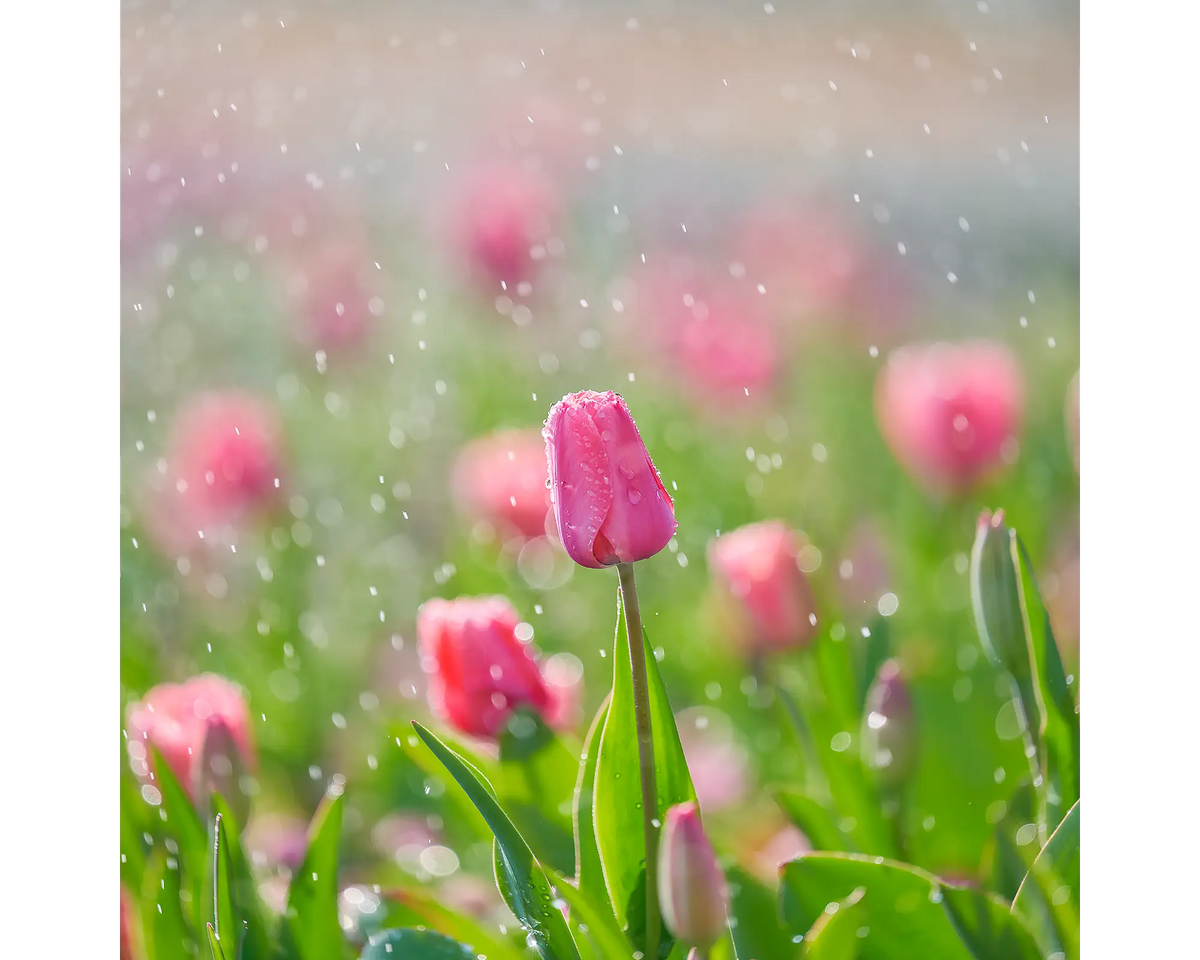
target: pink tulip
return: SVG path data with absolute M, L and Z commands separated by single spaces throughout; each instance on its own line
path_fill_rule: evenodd
M 1022 412 L 1022 376 L 1014 358 L 1005 348 L 995 343 L 979 342 L 956 345 L 943 343 L 905 348 L 892 354 L 879 377 L 876 390 L 876 408 L 881 430 L 893 453 L 909 473 L 936 492 L 959 491 L 988 475 L 1006 458 L 1015 456 L 1014 442 Z
M 748 650 L 763 653 L 809 644 L 817 631 L 814 597 L 806 576 L 798 567 L 798 546 L 794 535 L 781 521 L 764 521 L 739 528 L 710 541 L 708 552 L 710 568 L 719 586 L 733 601 L 739 644 Z
M 242 845 L 254 867 L 274 869 L 281 867 L 293 871 L 300 867 L 308 846 L 308 823 L 301 818 L 277 815 L 256 815 L 245 828 L 242 838 Z
M 543 429 L 551 483 L 551 498 L 558 531 L 567 553 L 580 565 L 593 568 L 638 561 L 655 555 L 667 545 L 677 528 L 671 497 L 667 493 L 623 399 L 613 392 L 582 391 L 566 396 L 552 407 Z
M 881 783 L 891 787 L 901 785 L 911 771 L 916 751 L 916 738 L 912 700 L 899 664 L 896 660 L 889 660 L 882 664 L 868 693 L 862 728 L 862 757 L 865 764 L 875 772 Z
M 181 684 L 163 683 L 150 689 L 141 701 L 128 705 L 126 718 L 128 751 L 134 773 L 145 780 L 152 777 L 150 746 L 156 747 L 175 776 L 197 803 L 202 797 L 205 786 L 211 784 L 215 772 L 204 770 L 205 746 L 210 737 L 230 738 L 238 755 L 235 759 L 252 768 L 256 762 L 248 708 L 240 687 L 217 674 L 202 674 Z
M 486 520 L 496 526 L 526 538 L 544 536 L 550 504 L 544 441 L 537 430 L 513 430 L 474 440 L 465 446 L 459 455 L 454 469 L 453 482 L 456 498 L 463 513 Z
M 530 255 L 534 245 L 544 245 L 549 238 L 557 209 L 557 201 L 549 184 L 544 178 L 522 168 L 513 166 L 498 166 L 478 171 L 462 184 L 455 215 L 456 239 L 461 254 L 473 272 L 498 287 L 503 284 L 510 288 L 533 275 L 539 263 Z
M 1065 409 L 1065 417 L 1067 426 L 1068 438 L 1075 468 L 1078 474 L 1080 466 L 1080 387 L 1079 372 L 1077 372 L 1068 388 Z
M 490 738 L 497 736 L 514 709 L 526 704 L 545 716 L 552 706 L 550 693 L 530 652 L 518 636 L 519 617 L 505 597 L 461 597 L 454 600 L 434 599 L 423 604 L 418 613 L 417 628 L 422 665 L 429 676 L 429 702 L 434 712 L 463 733 Z
M 265 507 L 275 499 L 280 477 L 279 423 L 273 410 L 257 398 L 240 392 L 206 393 L 193 398 L 176 417 L 167 458 L 167 484 L 150 504 L 150 524 L 161 547 L 168 552 L 182 552 L 199 543 L 203 532 L 239 523 L 247 514 Z
M 295 296 L 299 327 L 297 336 L 306 346 L 328 352 L 347 350 L 361 343 L 370 329 L 372 318 L 368 303 L 371 297 L 363 281 L 368 269 L 374 270 L 370 257 L 353 242 L 333 242 L 307 252 L 293 263 L 294 271 L 288 282 L 289 291 Z
M 696 802 L 687 802 L 670 807 L 665 814 L 660 845 L 658 886 L 661 911 L 667 926 L 677 939 L 706 952 L 724 933 L 726 917 L 726 899 L 725 880 L 710 842 L 704 831 Z
M 749 282 L 715 281 L 707 274 L 702 277 L 663 277 L 651 284 L 640 295 L 636 340 L 641 351 L 648 340 L 673 376 L 684 384 L 699 403 L 718 413 L 756 402 L 769 393 L 776 371 L 779 349 L 764 311 L 764 299 Z

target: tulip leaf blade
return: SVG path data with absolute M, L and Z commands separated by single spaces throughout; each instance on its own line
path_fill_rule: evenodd
M 609 708 L 600 734 L 593 793 L 593 817 L 597 847 L 608 893 L 617 920 L 634 945 L 644 950 L 645 912 L 645 846 L 640 767 L 630 652 L 621 594 L 618 590 L 614 656 L 614 680 Z M 695 793 L 656 657 L 650 652 L 646 657 L 649 705 L 655 768 L 657 817 L 661 823 L 669 806 L 695 799 Z M 672 942 L 664 924 L 661 947 L 665 948 Z M 645 649 L 652 650 L 645 638 Z
M 581 946 L 585 943 L 598 960 L 625 956 L 632 951 L 624 934 L 617 925 L 605 894 L 601 892 L 599 898 L 584 893 L 582 889 L 573 886 L 568 878 L 560 877 L 556 887 L 562 899 L 567 903 L 571 914 L 569 922 L 575 931 L 575 939 Z
M 857 887 L 843 900 L 830 904 L 804 936 L 805 960 L 855 960 L 859 955 L 859 942 L 870 934 L 865 896 L 865 887 Z
M 234 908 L 244 927 L 239 955 L 240 960 L 267 960 L 270 947 L 270 933 L 266 919 L 266 913 L 257 890 L 257 886 L 242 848 L 238 823 L 225 799 L 219 793 L 212 795 L 213 810 L 221 817 L 221 830 L 230 865 Z
M 212 863 L 214 912 L 212 925 L 218 939 L 235 946 L 238 935 L 239 920 L 234 905 L 234 886 L 232 862 L 222 823 L 223 818 L 220 812 L 214 817 L 213 832 L 213 854 Z M 232 952 L 237 953 L 236 948 Z
M 799 951 L 779 916 L 776 898 L 773 893 L 757 880 L 739 867 L 732 867 L 726 873 L 730 896 L 729 905 L 730 929 L 735 957 L 739 960 L 795 960 Z
M 152 852 L 147 862 L 147 868 L 142 880 L 140 907 L 144 947 L 148 960 L 184 960 L 192 957 L 193 941 L 183 914 L 180 896 L 181 882 L 178 862 L 159 849 Z
M 283 923 L 283 937 L 291 953 L 301 960 L 321 960 L 342 955 L 343 938 L 338 916 L 337 868 L 342 817 L 342 794 L 327 793 L 317 808 L 309 827 L 307 851 L 290 884 Z
M 528 927 L 536 949 L 544 960 L 580 960 L 563 915 L 553 903 L 555 898 L 546 874 L 527 843 L 498 802 L 492 789 L 466 762 L 420 723 L 413 721 L 413 728 L 467 795 L 494 834 L 498 886 L 510 908 L 521 922 Z
M 830 904 L 846 900 L 857 888 L 863 891 L 868 934 L 859 939 L 858 954 L 864 960 L 894 960 L 914 956 L 934 956 L 948 960 L 984 960 L 1006 956 L 1018 960 L 1038 960 L 1040 955 L 1025 925 L 1010 916 L 1002 899 L 967 888 L 950 887 L 922 869 L 882 858 L 842 853 L 811 853 L 785 864 L 781 875 L 780 910 L 792 935 L 806 935 L 827 911 Z
M 593 797 L 600 738 L 610 705 L 611 694 L 605 697 L 592 722 L 586 735 L 573 802 L 573 820 L 576 850 L 576 875 L 578 888 L 586 898 L 609 905 L 596 838 L 593 815 Z
M 1080 864 L 1080 804 L 1077 800 L 1038 854 L 1021 884 L 1013 901 L 1012 912 L 1024 920 L 1045 953 L 1062 952 L 1069 959 L 1079 957 Z
M 178 846 L 180 863 L 189 880 L 195 919 L 211 915 L 211 888 L 203 882 L 209 868 L 208 839 L 207 831 L 187 793 L 156 746 L 150 746 L 154 782 L 161 795 L 161 810 L 165 815 L 166 832 L 174 838 Z
M 367 944 L 360 955 L 359 960 L 395 960 L 399 958 L 411 958 L 415 960 L 464 960 L 475 954 L 467 945 L 437 932 L 410 928 L 394 928 L 377 932 L 370 937 Z
M 492 960 L 526 960 L 528 955 L 524 950 L 466 914 L 458 912 L 447 906 L 429 889 L 414 886 L 388 890 L 385 899 L 386 908 L 380 933 L 392 928 L 420 926 L 470 946 L 474 952 L 486 954 Z
M 216 932 L 212 923 L 207 921 L 206 926 L 207 939 L 210 949 L 211 960 L 225 960 L 225 954 L 219 937 Z
M 795 790 L 777 789 L 774 793 L 774 799 L 784 814 L 806 837 L 814 850 L 853 852 L 853 844 L 837 825 L 829 811 L 813 797 Z

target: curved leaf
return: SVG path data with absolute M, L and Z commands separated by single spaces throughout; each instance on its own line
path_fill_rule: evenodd
M 805 960 L 855 960 L 859 955 L 860 942 L 870 935 L 864 888 L 858 887 L 844 900 L 830 904 L 805 936 Z
M 413 728 L 464 791 L 495 835 L 498 884 L 515 916 L 529 929 L 533 944 L 543 960 L 580 960 L 562 913 L 554 905 L 554 896 L 544 870 L 533 855 L 528 845 L 498 803 L 490 787 L 461 758 L 418 722 L 413 721 Z
M 221 828 L 231 867 L 233 902 L 236 913 L 244 928 L 241 938 L 239 960 L 264 960 L 268 957 L 270 944 L 270 933 L 266 918 L 266 912 L 258 894 L 257 886 L 241 847 L 238 825 L 223 797 L 218 794 L 212 794 L 213 810 L 221 816 Z
M 390 928 L 402 926 L 422 926 L 467 945 L 476 953 L 486 954 L 490 960 L 522 960 L 527 954 L 495 931 L 485 927 L 471 917 L 453 910 L 443 904 L 428 890 L 417 887 L 387 890 L 384 901 L 389 905 L 381 926 Z
M 140 902 L 144 946 L 148 960 L 190 960 L 194 947 L 182 910 L 180 896 L 180 875 L 177 862 L 160 849 L 150 855 L 143 879 Z
M 639 926 L 644 928 L 645 918 L 630 908 L 632 900 L 644 898 L 646 853 L 643 821 L 640 767 L 634 705 L 632 670 L 621 597 L 618 591 L 617 622 L 614 649 L 614 677 L 611 701 L 600 738 L 593 792 L 593 815 L 597 847 L 611 904 L 618 921 L 636 943 L 640 939 Z M 655 656 L 651 653 L 646 659 L 657 793 L 657 816 L 661 820 L 669 806 L 696 798 L 670 705 Z M 652 649 L 646 637 L 645 649 Z
M 879 858 L 843 853 L 817 853 L 805 855 L 785 865 L 781 877 L 781 911 L 793 936 L 808 932 L 832 903 L 844 900 L 858 888 L 863 888 L 867 933 L 858 940 L 857 955 L 867 960 L 895 960 L 919 956 L 950 960 L 982 960 L 989 957 L 1010 957 L 1014 960 L 1036 960 L 1038 955 L 1027 932 L 1006 919 L 1003 900 L 973 890 L 945 887 L 935 876 L 915 867 Z M 945 902 L 948 892 L 954 903 L 948 908 Z
M 1012 905 L 1012 913 L 1023 918 L 1046 955 L 1059 950 L 1069 958 L 1079 957 L 1080 863 L 1080 804 L 1078 800 L 1039 853 L 1017 892 Z
M 327 794 L 316 811 L 309 827 L 307 852 L 290 885 L 284 919 L 285 940 L 300 960 L 329 960 L 340 957 L 343 949 L 343 937 L 338 918 L 338 890 L 337 881 L 338 851 L 342 814 L 342 795 Z
M 576 874 L 579 890 L 587 897 L 596 902 L 608 903 L 607 895 L 596 837 L 593 816 L 593 793 L 599 749 L 599 740 L 607 715 L 611 697 L 609 693 L 599 708 L 589 728 L 584 743 L 573 803 L 573 815 L 576 852 Z
M 372 935 L 360 956 L 360 960 L 460 960 L 473 959 L 475 955 L 472 949 L 439 933 L 412 929 L 389 929 Z
M 623 932 L 619 929 L 603 895 L 598 901 L 572 885 L 566 877 L 560 877 L 556 886 L 559 895 L 567 904 L 570 910 L 569 922 L 575 932 L 576 942 L 586 941 L 595 957 L 601 960 L 631 956 L 633 951 Z
M 210 928 L 210 932 L 215 928 L 216 939 L 230 946 L 230 953 L 238 955 L 237 944 L 241 932 L 237 913 L 234 907 L 234 884 L 232 863 L 222 824 L 222 816 L 219 812 L 214 819 L 213 860 L 212 874 L 213 878 L 214 921 Z
M 790 821 L 805 835 L 814 850 L 851 852 L 854 848 L 848 838 L 843 834 L 826 808 L 811 797 L 792 790 L 780 789 L 775 791 L 774 796 L 777 804 Z
M 729 925 L 736 960 L 794 960 L 799 954 L 799 949 L 779 916 L 777 901 L 775 894 L 739 867 L 732 867 L 726 872 L 729 892 Z
M 188 795 L 156 747 L 151 746 L 152 767 L 155 783 L 161 794 L 161 811 L 167 833 L 174 838 L 178 846 L 180 862 L 189 882 L 189 887 L 193 897 L 193 916 L 197 919 L 211 915 L 211 888 L 203 882 L 209 868 L 209 856 L 207 831 Z

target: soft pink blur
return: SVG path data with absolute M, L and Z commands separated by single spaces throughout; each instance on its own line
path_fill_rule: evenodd
M 134 956 L 132 930 L 133 928 L 131 898 L 122 885 L 120 889 L 120 960 L 133 960 Z
M 714 711 L 703 709 L 683 711 L 677 718 L 679 736 L 698 802 L 705 811 L 713 812 L 734 806 L 746 797 L 751 780 L 748 753 L 735 739 L 731 723 L 728 718 Z
M 367 283 L 375 269 L 370 257 L 358 240 L 334 238 L 290 257 L 285 261 L 286 281 L 298 339 L 306 347 L 331 353 L 346 352 L 361 344 L 370 330 L 372 319 L 369 304 L 373 293 Z
M 242 845 L 254 867 L 262 869 L 277 869 L 281 867 L 293 872 L 299 867 L 307 850 L 308 840 L 308 823 L 301 818 L 275 814 L 255 815 L 246 826 L 242 838 Z
M 780 866 L 804 854 L 812 851 L 812 845 L 798 828 L 789 823 L 780 827 L 759 842 L 751 844 L 746 854 L 748 866 L 752 873 L 766 884 L 773 885 L 778 882 Z
M 673 536 L 677 525 L 672 502 L 642 440 L 624 399 L 612 392 L 583 391 L 563 397 L 550 411 L 543 430 L 551 480 L 551 497 L 559 535 L 568 554 L 580 565 L 595 568 L 647 559 L 662 550 Z
M 725 879 L 700 819 L 699 808 L 695 802 L 686 802 L 668 808 L 663 822 L 659 852 L 659 871 L 658 884 L 660 904 L 667 927 L 679 940 L 706 951 L 724 933 L 726 918 L 726 898 Z
M 205 740 L 212 724 L 223 724 L 240 753 L 242 764 L 251 769 L 257 764 L 248 708 L 242 688 L 217 674 L 202 674 L 180 684 L 170 683 L 159 684 L 148 691 L 142 700 L 129 705 L 126 712 L 127 746 L 132 769 L 139 778 L 149 779 L 152 772 L 149 745 L 157 748 L 176 777 L 194 799 L 201 772 L 200 768 Z
M 576 729 L 583 720 L 584 667 L 580 659 L 571 653 L 560 653 L 550 656 L 543 665 L 542 675 L 550 696 L 550 707 L 545 716 L 547 722 L 557 730 L 568 731 Z
M 235 391 L 202 394 L 192 398 L 175 418 L 167 458 L 166 483 L 154 490 L 148 499 L 149 527 L 160 548 L 166 553 L 183 553 L 200 545 L 203 538 L 230 526 L 236 526 L 251 513 L 268 507 L 276 498 L 280 474 L 280 424 L 273 408 L 255 396 Z
M 837 585 L 843 611 L 848 616 L 871 617 L 875 615 L 879 598 L 889 590 L 890 578 L 884 553 L 884 542 L 874 525 L 863 520 L 853 530 L 842 547 L 838 561 L 837 574 Z
M 1068 438 L 1075 468 L 1078 474 L 1080 467 L 1080 382 L 1079 375 L 1077 371 L 1068 388 L 1065 406 L 1065 416 Z
M 545 253 L 545 244 L 550 239 L 559 204 L 554 188 L 547 176 L 516 165 L 498 165 L 475 170 L 460 183 L 453 214 L 454 240 L 461 258 L 472 273 L 498 291 L 503 284 L 510 289 L 521 281 L 533 278 Z
M 501 531 L 503 540 L 515 535 L 531 538 L 545 535 L 547 518 L 550 508 L 550 492 L 547 485 L 548 472 L 544 440 L 537 429 L 506 431 L 471 441 L 461 451 L 454 467 L 453 484 L 456 499 L 461 511 L 468 516 L 486 520 Z
M 876 389 L 877 416 L 883 436 L 904 468 L 919 481 L 936 493 L 960 491 L 971 486 L 1016 456 L 1016 438 L 1023 410 L 1023 379 L 1015 359 L 1005 347 L 988 341 L 958 344 L 940 343 L 907 347 L 892 353 L 878 379 Z
M 1060 656 L 1068 673 L 1078 673 L 1080 661 L 1080 542 L 1078 529 L 1073 527 L 1056 536 L 1047 568 L 1041 579 L 1040 587 Z
M 757 409 L 770 392 L 777 368 L 778 346 L 765 310 L 765 301 L 752 284 L 694 269 L 690 261 L 674 259 L 639 291 L 635 325 L 628 336 L 641 355 L 649 345 L 661 365 L 686 388 L 694 401 L 709 413 L 728 413 L 747 408 Z
M 792 531 L 780 521 L 765 521 L 738 528 L 710 541 L 708 551 L 710 570 L 719 589 L 731 599 L 734 613 L 735 644 L 749 651 L 765 653 L 808 644 L 817 632 L 814 597 L 807 578 L 798 566 L 798 543 Z
M 428 694 L 432 711 L 465 734 L 492 739 L 499 733 L 512 711 L 523 704 L 534 708 L 544 716 L 552 710 L 551 696 L 526 645 L 516 636 L 520 617 L 504 597 L 461 597 L 454 600 L 434 599 L 424 603 L 418 612 L 417 628 L 422 665 L 430 679 Z

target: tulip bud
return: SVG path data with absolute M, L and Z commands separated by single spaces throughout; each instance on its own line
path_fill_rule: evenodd
M 511 531 L 525 538 L 544 536 L 551 498 L 547 487 L 547 466 L 544 442 L 536 428 L 526 431 L 507 431 L 472 441 L 463 448 L 455 464 L 453 482 L 456 497 L 462 513 L 486 520 L 506 532 Z
M 1069 442 L 1074 464 L 1078 474 L 1080 466 L 1080 385 L 1079 372 L 1077 372 L 1068 388 L 1065 409 L 1065 415 Z
M 519 617 L 505 597 L 431 599 L 418 610 L 417 629 L 422 666 L 429 675 L 429 701 L 433 712 L 462 732 L 473 736 L 495 738 L 515 708 L 526 704 L 545 716 L 552 708 L 552 699 L 535 661 L 518 635 Z
M 895 660 L 888 660 L 880 668 L 867 696 L 862 733 L 862 757 L 865 764 L 876 772 L 882 784 L 894 787 L 903 782 L 911 771 L 915 753 L 915 733 L 911 698 L 899 665 Z
M 660 907 L 667 926 L 677 939 L 704 953 L 723 935 L 726 918 L 726 896 L 724 876 L 701 823 L 698 806 L 693 801 L 670 807 L 666 813 L 658 855 L 658 883 Z
M 214 786 L 213 776 L 204 774 L 206 747 L 210 763 L 218 753 L 226 759 L 231 770 L 254 765 L 255 757 L 251 735 L 249 713 L 241 688 L 222 677 L 205 673 L 180 684 L 161 684 L 148 691 L 142 701 L 130 705 L 127 711 L 127 747 L 134 772 L 143 779 L 151 779 L 149 745 L 157 748 L 174 775 L 196 803 L 204 802 L 205 794 L 199 789 Z M 236 802 L 236 797 L 226 796 L 230 802 Z
M 210 794 L 219 794 L 229 805 L 239 824 L 245 825 L 249 809 L 249 799 L 241 788 L 242 767 L 240 753 L 228 724 L 218 715 L 209 718 L 200 758 L 193 770 L 194 781 L 191 792 L 198 804 L 206 803 Z
M 762 653 L 809 644 L 817 631 L 814 598 L 808 580 L 798 565 L 798 548 L 794 534 L 780 521 L 764 521 L 739 528 L 710 541 L 708 552 L 710 568 L 719 587 L 733 601 L 738 639 L 749 650 Z
M 884 438 L 903 467 L 925 485 L 940 492 L 961 490 L 982 478 L 1003 462 L 1016 456 L 1015 437 L 1022 410 L 1022 382 L 1019 368 L 1009 352 L 996 343 L 940 344 L 902 349 L 891 355 L 878 380 L 876 392 L 877 415 Z
M 551 498 L 559 533 L 567 553 L 582 566 L 596 568 L 622 563 L 627 564 L 651 557 L 665 547 L 677 528 L 672 502 L 638 432 L 625 401 L 616 393 L 584 391 L 566 396 L 552 407 L 543 429 L 551 484 Z

